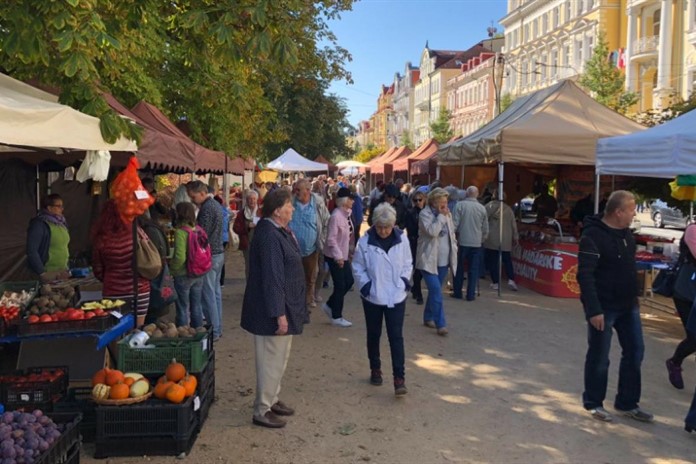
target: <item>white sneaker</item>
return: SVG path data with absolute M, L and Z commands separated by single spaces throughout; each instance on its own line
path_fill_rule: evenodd
M 329 319 L 333 321 L 334 320 L 332 316 L 332 310 L 325 302 L 322 306 L 322 308 L 325 313 Z
M 498 290 L 499 288 L 499 284 L 493 283 L 491 283 L 490 286 L 490 288 L 494 290 Z
M 346 328 L 352 326 L 351 322 L 343 318 L 338 318 L 336 319 L 332 319 L 332 325 Z
M 321 302 L 323 302 L 323 298 L 319 295 L 315 295 L 314 297 L 314 301 L 318 303 Z
M 515 281 L 513 280 L 508 280 L 508 286 L 514 291 L 518 291 L 518 287 Z

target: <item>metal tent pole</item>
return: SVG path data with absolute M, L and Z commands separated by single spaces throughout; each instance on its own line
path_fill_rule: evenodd
M 595 186 L 594 207 L 594 214 L 598 214 L 599 210 L 599 206 L 600 186 L 600 177 L 599 173 L 595 173 Z
M 503 206 L 503 200 L 504 194 L 503 190 L 504 178 L 504 162 L 500 161 L 498 165 L 498 189 L 499 211 L 499 238 L 498 261 L 498 297 L 501 297 L 502 279 L 502 251 L 503 229 L 503 215 L 504 211 Z

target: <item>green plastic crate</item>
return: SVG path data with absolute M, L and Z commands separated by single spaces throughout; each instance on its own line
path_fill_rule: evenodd
M 212 336 L 212 330 L 207 331 L 193 337 L 172 339 L 168 338 L 149 339 L 148 344 L 156 346 L 152 348 L 133 348 L 129 346 L 125 338 L 118 342 L 118 348 L 117 365 L 118 369 L 124 372 L 136 372 L 145 375 L 162 375 L 173 358 L 183 364 L 190 373 L 201 373 L 206 365 L 213 349 Z

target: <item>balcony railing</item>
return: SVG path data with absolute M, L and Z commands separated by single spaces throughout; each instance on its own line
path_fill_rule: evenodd
M 659 44 L 659 36 L 648 36 L 637 39 L 632 45 L 632 52 L 633 56 L 641 54 L 655 52 Z

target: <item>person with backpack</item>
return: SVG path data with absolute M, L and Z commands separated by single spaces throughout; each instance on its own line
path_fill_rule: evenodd
M 174 279 L 175 288 L 177 293 L 176 308 L 176 326 L 183 326 L 188 325 L 197 328 L 203 325 L 202 293 L 205 273 L 210 270 L 212 263 L 209 244 L 207 242 L 207 236 L 201 226 L 196 225 L 195 206 L 191 203 L 183 202 L 176 205 L 177 226 L 175 232 L 175 240 L 173 257 L 170 262 L 170 271 Z

